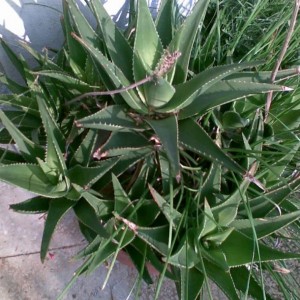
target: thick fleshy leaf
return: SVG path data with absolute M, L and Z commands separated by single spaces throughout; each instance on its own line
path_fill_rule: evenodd
M 110 237 L 108 233 L 102 225 L 101 226 L 100 220 L 97 216 L 95 211 L 94 210 L 89 204 L 88 202 L 84 200 L 79 200 L 73 208 L 76 215 L 80 222 L 82 223 L 89 228 L 102 237 L 106 238 Z
M 76 27 L 81 36 L 84 40 L 88 40 L 91 43 L 96 46 L 99 42 L 99 38 L 97 34 L 87 20 L 77 5 L 75 0 L 65 0 L 69 8 L 69 11 Z
M 204 280 L 204 276 L 202 272 L 201 272 L 196 268 L 180 268 L 180 299 L 183 300 L 193 300 L 198 299 L 200 293 L 203 286 Z
M 146 98 L 146 102 L 148 106 L 152 109 L 155 109 L 160 107 L 164 105 L 169 102 L 169 101 L 175 93 L 175 89 L 167 80 L 162 77 L 158 78 L 153 81 L 146 83 L 144 86 Z
M 150 185 L 149 184 L 149 188 L 152 196 L 155 202 L 158 206 L 163 214 L 165 216 L 169 223 L 173 225 L 174 229 L 175 229 L 179 226 L 180 222 L 183 217 L 176 209 L 171 207 L 169 203 Z
M 153 73 L 156 68 L 160 58 L 163 53 L 163 48 L 157 32 L 150 12 L 146 0 L 141 0 L 137 2 L 137 19 L 134 49 L 133 66 L 134 78 L 136 82 L 142 80 Z M 164 104 L 164 98 L 160 98 L 160 94 L 155 93 L 154 81 L 137 87 L 140 96 L 147 104 L 155 107 Z M 171 87 L 162 77 L 161 81 L 161 85 L 158 89 L 162 89 L 164 94 L 170 94 Z M 168 101 L 172 97 L 169 97 Z
M 184 236 L 177 252 L 169 257 L 167 260 L 168 263 L 175 266 L 185 268 L 189 268 L 189 269 L 194 267 L 200 262 L 201 258 L 195 251 L 194 248 L 190 243 L 187 237 L 188 236 Z
M 8 94 L 3 94 L 1 95 L 0 96 L 0 104 L 11 108 L 16 108 L 21 111 L 25 113 L 27 113 L 36 117 L 39 118 L 40 114 L 39 116 L 38 106 L 35 99 L 28 97 L 24 95 Z
M 71 21 L 71 17 L 70 15 L 71 13 L 68 6 L 67 1 L 64 0 L 63 3 L 64 31 L 67 45 L 68 45 L 69 54 L 71 59 L 78 65 L 82 67 L 84 65 L 87 56 L 84 50 L 80 44 L 74 39 L 73 38 L 71 34 L 72 32 L 76 31 Z M 88 26 L 90 25 L 85 25 Z
M 181 110 L 179 115 L 179 119 L 183 119 L 195 115 L 203 114 L 210 109 L 230 102 L 250 96 L 255 94 L 266 93 L 270 91 L 288 91 L 288 88 L 273 84 L 259 83 L 251 83 L 247 82 L 230 80 L 230 81 L 223 80 L 214 85 L 208 89 L 202 94 L 194 98 L 192 102 L 186 107 Z
M 85 47 L 85 48 L 97 62 L 101 67 L 103 71 L 108 77 L 108 81 L 103 83 L 110 86 L 113 82 L 114 89 L 118 89 L 130 86 L 131 82 L 127 79 L 123 73 L 116 65 L 111 62 L 96 48 L 87 40 L 84 40 L 75 35 L 72 36 Z M 132 89 L 120 93 L 125 101 L 129 106 L 137 111 L 142 113 L 146 113 L 147 111 L 146 107 L 143 104 Z
M 145 147 L 150 147 L 151 145 L 147 139 L 143 136 L 135 132 L 126 132 L 116 131 L 111 134 L 111 135 L 107 142 L 101 147 L 99 155 L 100 154 L 107 154 L 107 156 L 111 156 L 127 154 L 128 152 L 137 150 L 137 149 Z
M 69 89 L 70 90 L 76 90 L 80 92 L 87 92 L 94 91 L 96 87 L 91 86 L 89 85 L 85 82 L 75 77 L 72 77 L 70 74 L 62 72 L 49 70 L 44 70 L 42 71 L 34 72 L 35 75 L 37 75 L 49 77 L 54 79 L 65 86 L 65 88 Z
M 117 251 L 119 251 L 127 245 L 131 243 L 135 237 L 134 233 L 128 230 L 127 230 L 121 241 L 117 243 L 113 242 L 109 239 L 103 240 L 100 245 L 98 249 L 95 253 L 93 257 L 92 261 L 88 269 L 88 274 L 92 273 L 92 272 L 112 255 Z
M 36 197 L 29 199 L 19 203 L 13 204 L 10 205 L 10 209 L 12 209 L 17 212 L 27 214 L 37 214 L 44 213 L 49 210 L 49 205 L 51 200 L 46 198 L 47 197 Z
M 174 95 L 170 101 L 164 106 L 159 110 L 166 112 L 174 110 L 182 109 L 190 104 L 195 98 L 200 97 L 205 91 L 231 74 L 236 73 L 246 68 L 250 68 L 262 64 L 262 62 L 243 62 L 245 63 L 240 63 L 228 65 L 224 65 L 210 68 L 198 74 L 188 81 L 183 83 L 176 86 L 176 91 Z
M 130 45 L 119 29 L 113 21 L 110 15 L 106 11 L 100 1 L 96 0 L 91 0 L 90 4 L 95 14 L 97 22 L 106 46 L 110 56 L 115 65 L 119 67 L 127 78 L 127 79 L 131 81 L 133 80 L 132 69 L 132 65 L 133 51 Z
M 132 167 L 138 163 L 138 162 L 147 158 L 152 154 L 153 150 L 148 148 L 142 148 L 131 152 L 126 155 L 120 157 L 118 162 L 112 167 L 111 172 L 104 175 L 97 183 L 97 188 L 100 190 L 108 185 L 111 181 L 111 173 L 115 174 L 115 176 L 119 177 L 119 176 L 127 171 Z
M 265 237 L 285 227 L 294 222 L 300 218 L 300 211 L 295 211 L 290 213 L 281 215 L 276 217 L 267 218 L 253 219 L 253 223 L 248 219 L 244 220 L 236 219 L 229 225 L 234 227 L 237 230 L 250 237 L 253 237 L 253 230 L 255 230 L 256 235 L 258 239 Z
M 213 162 L 220 164 L 235 172 L 241 174 L 245 173 L 244 169 L 240 166 L 222 151 L 207 134 L 196 122 L 191 119 L 187 119 L 179 122 L 179 141 L 183 146 L 192 151 L 198 153 L 202 155 Z
M 88 131 L 82 142 L 77 149 L 73 156 L 71 160 L 70 165 L 75 166 L 73 165 L 79 164 L 83 166 L 87 167 L 92 158 L 95 146 L 98 134 L 97 130 L 91 130 L 93 129 L 89 130 Z
M 10 121 L 2 110 L 0 110 L 0 118 L 3 125 L 8 131 L 15 142 L 18 148 L 18 149 L 22 155 L 28 162 L 32 163 L 36 163 L 36 157 L 43 158 L 45 154 L 43 148 L 38 145 L 37 145 L 30 140 Z
M 86 128 L 100 129 L 112 131 L 121 131 L 140 130 L 144 129 L 136 123 L 133 118 L 129 117 L 125 112 L 125 107 L 120 105 L 112 105 L 105 108 L 94 114 L 84 118 L 77 121 L 77 126 L 82 126 Z
M 254 263 L 259 261 L 264 262 L 280 260 L 293 259 L 300 259 L 300 253 L 291 253 L 283 252 L 274 249 L 265 245 L 266 244 L 259 243 L 259 256 L 257 250 L 255 241 L 236 231 L 233 231 L 229 237 L 220 245 L 220 248 L 226 256 L 227 262 L 230 267 L 237 267 L 243 265 Z
M 197 34 L 200 29 L 201 31 L 201 23 L 205 15 L 207 7 L 210 1 L 211 0 L 203 0 L 197 2 L 194 7 L 191 14 L 187 17 L 185 21 L 179 29 L 175 34 L 172 40 L 169 45 L 169 50 L 173 52 L 173 51 L 177 50 L 181 53 L 181 57 L 178 59 L 175 70 L 174 84 L 178 84 L 184 82 L 187 76 L 189 63 L 194 42 Z
M 272 300 L 273 298 L 262 290 L 262 288 L 253 277 L 250 272 L 246 267 L 240 267 L 236 268 L 231 268 L 230 273 L 233 280 L 236 288 L 241 291 L 245 294 L 247 289 L 248 289 L 248 295 L 254 298 L 255 299 L 261 299 Z
M 71 209 L 75 202 L 74 201 L 70 201 L 64 198 L 59 198 L 61 199 L 56 199 L 51 201 L 44 228 L 40 255 L 41 261 L 43 262 L 46 256 L 50 243 L 52 237 L 54 232 L 57 225 L 66 213 Z
M 94 210 L 98 218 L 103 218 L 108 216 L 113 212 L 114 206 L 114 201 L 101 199 L 101 197 L 98 197 L 90 192 L 84 191 L 83 192 L 82 190 L 81 195 L 89 204 Z
M 175 177 L 180 175 L 179 155 L 178 148 L 178 125 L 176 116 L 173 115 L 165 119 L 155 120 L 146 120 L 149 124 L 154 130 L 167 155 L 171 166 L 172 174 Z
M 205 271 L 208 276 L 224 293 L 230 300 L 240 300 L 240 298 L 238 294 L 237 293 L 235 285 L 233 280 L 229 272 L 227 272 L 221 268 L 214 264 L 205 260 L 204 266 L 205 270 Z M 200 265 L 197 266 L 198 270 L 203 272 L 203 271 Z
M 143 71 L 149 70 L 153 70 L 157 64 L 163 52 L 163 48 L 160 40 L 151 14 L 147 4 L 145 0 L 138 0 L 136 33 L 134 49 L 135 54 L 139 57 L 146 68 L 147 69 Z M 140 80 L 144 78 L 135 78 L 136 80 Z M 135 67 L 135 61 L 134 63 L 134 69 Z
M 158 14 L 155 21 L 157 31 L 162 43 L 164 48 L 167 48 L 173 37 L 174 19 L 173 12 L 174 14 L 174 0 L 162 0 L 160 4 Z
M 211 206 L 215 203 L 215 198 L 214 194 L 218 194 L 220 192 L 221 188 L 221 183 L 222 167 L 221 165 L 216 163 L 212 163 L 209 171 L 202 185 L 201 192 L 201 197 L 202 199 L 206 198 L 208 202 Z
M 94 183 L 104 175 L 111 170 L 114 165 L 118 162 L 119 158 L 117 156 L 116 158 L 112 158 L 102 161 L 95 167 L 85 167 L 78 165 L 77 165 L 69 170 L 68 171 L 67 175 L 71 182 L 79 185 L 83 187 L 88 187 Z
M 126 247 L 126 252 L 129 256 L 131 260 L 135 266 L 140 275 L 147 284 L 153 284 L 152 278 L 151 277 L 147 268 L 145 259 L 146 259 L 145 255 L 147 250 L 146 249 L 147 245 L 145 244 L 144 243 L 144 248 L 142 251 L 145 253 L 141 253 L 133 247 Z
M 150 247 L 155 249 L 161 254 L 166 256 L 168 252 L 168 241 L 169 229 L 169 225 L 162 225 L 164 226 L 154 227 L 138 227 L 136 231 L 137 236 L 139 237 L 147 243 Z
M 248 180 L 243 180 L 243 181 L 239 187 L 223 202 L 219 205 L 212 208 L 212 211 L 215 218 L 216 219 L 219 226 L 225 226 L 229 225 L 232 221 L 234 221 L 237 215 L 238 209 L 239 206 L 241 202 L 250 183 L 250 181 Z
M 46 162 L 50 168 L 58 171 L 64 175 L 67 169 L 64 156 L 62 155 L 65 150 L 65 140 L 62 134 L 58 125 L 54 119 L 47 106 L 45 101 L 38 92 L 37 99 L 43 123 L 46 133 L 47 137 L 47 141 Z
M 27 81 L 24 63 L 23 62 L 20 57 L 18 57 L 15 53 L 1 37 L 0 39 L 0 43 L 7 56 L 8 56 L 11 62 L 14 66 L 18 72 L 21 76 L 25 83 Z
M 250 200 L 249 204 L 253 217 L 257 218 L 264 217 L 270 212 L 278 206 L 285 198 L 299 187 L 300 183 L 300 175 L 298 177 L 291 179 L 288 184 L 280 184 L 274 187 L 266 193 Z M 243 215 L 247 215 L 244 205 L 240 205 L 239 210 L 239 214 Z
M 272 72 L 270 71 L 261 71 L 257 72 L 246 72 L 235 74 L 231 74 L 225 79 L 228 80 L 239 80 L 251 82 L 267 83 L 271 83 L 273 81 L 271 80 Z M 299 71 L 296 67 L 295 69 L 291 69 L 279 70 L 276 74 L 276 78 L 275 83 L 284 80 L 286 80 L 290 78 L 295 76 L 299 76 Z
M 127 216 L 132 214 L 134 208 L 131 201 L 126 192 L 125 192 L 118 179 L 113 173 L 112 175 L 112 180 L 114 192 L 114 211 L 118 214 L 122 216 Z
M 49 180 L 42 170 L 39 165 L 23 164 L 11 164 L 6 166 L 0 166 L 0 180 L 4 181 L 13 185 L 20 187 L 29 191 L 33 193 L 51 198 L 56 198 L 64 196 L 67 192 L 67 187 L 65 181 L 58 182 L 58 185 L 53 185 Z

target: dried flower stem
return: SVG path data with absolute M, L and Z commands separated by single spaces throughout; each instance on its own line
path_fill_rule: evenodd
M 299 10 L 300 6 L 300 0 L 295 0 L 295 3 L 293 11 L 290 22 L 290 25 L 283 45 L 277 61 L 271 75 L 271 83 L 274 83 L 275 80 L 279 69 L 287 50 L 295 27 Z M 264 121 L 266 122 L 268 117 L 273 97 L 273 91 L 270 91 L 267 96 L 267 98 L 265 108 L 265 117 Z

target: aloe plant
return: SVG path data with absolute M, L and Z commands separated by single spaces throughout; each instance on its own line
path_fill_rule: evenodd
M 273 124 L 265 124 L 260 106 L 264 103 L 263 94 L 273 91 L 284 97 L 290 97 L 291 88 L 270 81 L 271 72 L 256 72 L 263 61 L 241 62 L 211 67 L 197 73 L 190 72 L 190 63 L 194 58 L 194 43 L 200 32 L 210 0 L 198 1 L 190 14 L 175 31 L 172 16 L 176 1 L 162 0 L 157 18 L 153 20 L 145 0 L 136 2 L 135 15 L 128 27 L 135 30 L 122 32 L 114 23 L 99 1 L 92 0 L 87 3 L 97 22 L 97 27 L 93 28 L 76 5 L 75 0 L 63 0 L 63 28 L 66 42 L 53 60 L 37 52 L 27 44 L 21 43 L 37 61 L 38 67 L 31 69 L 23 58 L 16 55 L 2 39 L 1 44 L 25 81 L 21 85 L 3 74 L 1 79 L 13 93 L 0 96 L 1 112 L 1 143 L 17 145 L 17 152 L 1 147 L 0 179 L 33 192 L 38 196 L 10 207 L 16 211 L 24 213 L 47 213 L 41 248 L 41 261 L 45 259 L 56 225 L 69 210 L 73 209 L 88 244 L 76 257 L 86 259 L 73 278 L 93 271 L 110 257 L 114 262 L 120 250 L 126 251 L 144 280 L 152 283 L 146 263 L 150 262 L 160 273 L 155 298 L 158 299 L 161 282 L 165 276 L 175 280 L 180 299 L 196 299 L 207 287 L 208 278 L 215 282 L 229 299 L 240 299 L 242 294 L 258 299 L 271 298 L 265 291 L 263 280 L 258 280 L 252 265 L 259 264 L 260 275 L 270 262 L 300 258 L 300 253 L 284 253 L 265 243 L 266 237 L 270 238 L 279 230 L 298 220 L 300 213 L 297 207 L 291 205 L 283 214 L 276 211 L 279 206 L 287 207 L 285 200 L 300 184 L 299 174 L 286 169 L 287 161 L 294 161 L 299 147 L 295 144 L 274 170 L 264 166 L 272 164 L 265 157 L 277 126 L 281 126 L 280 118 Z M 279 72 L 280 79 L 298 75 L 293 68 Z M 288 138 L 296 139 L 291 132 Z

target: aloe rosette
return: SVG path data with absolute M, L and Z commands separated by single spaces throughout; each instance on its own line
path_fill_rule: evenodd
M 267 126 L 259 109 L 253 109 L 248 99 L 254 96 L 261 102 L 261 94 L 269 92 L 289 92 L 290 88 L 270 82 L 270 72 L 254 71 L 264 62 L 243 62 L 212 67 L 197 74 L 190 73 L 189 63 L 193 54 L 194 41 L 199 33 L 210 0 L 198 1 L 189 15 L 178 29 L 174 31 L 172 17 L 175 1 L 161 1 L 158 15 L 154 22 L 145 0 L 138 1 L 135 5 L 136 18 L 131 21 L 127 31 L 123 32 L 116 26 L 98 0 L 86 1 L 97 22 L 96 28 L 92 27 L 79 9 L 74 0 L 64 0 L 63 5 L 63 27 L 65 35 L 65 44 L 55 60 L 44 57 L 26 44 L 22 44 L 35 58 L 39 66 L 32 71 L 23 59 L 15 55 L 3 40 L 2 45 L 24 79 L 23 86 L 2 75 L 1 80 L 9 86 L 13 94 L 0 96 L 0 103 L 6 107 L 0 113 L 3 136 L 1 142 L 9 144 L 12 139 L 17 146 L 17 152 L 1 148 L 0 179 L 33 192 L 38 196 L 21 203 L 10 205 L 15 211 L 27 213 L 47 212 L 40 259 L 45 260 L 52 235 L 58 222 L 71 208 L 75 211 L 81 230 L 89 243 L 76 257 L 87 259 L 74 277 L 91 272 L 108 259 L 115 260 L 120 249 L 126 251 L 146 282 L 152 282 L 146 266 L 148 261 L 161 273 L 156 298 L 162 278 L 166 276 L 175 280 L 181 299 L 196 299 L 205 286 L 206 278 L 212 279 L 230 299 L 239 299 L 242 292 L 260 300 L 264 292 L 263 285 L 256 278 L 251 266 L 258 263 L 263 270 L 265 263 L 300 257 L 298 253 L 284 253 L 267 245 L 263 239 L 300 218 L 300 212 L 295 208 L 284 214 L 271 214 L 300 184 L 299 174 L 287 174 L 284 184 L 267 184 L 261 179 L 272 175 L 260 172 L 260 160 Z M 237 142 L 241 153 L 254 152 L 255 156 L 236 156 L 226 148 Z M 284 70 L 279 73 L 282 79 L 296 75 L 294 70 Z M 235 103 L 245 102 L 242 113 Z M 243 115 L 248 104 L 250 111 L 247 118 Z

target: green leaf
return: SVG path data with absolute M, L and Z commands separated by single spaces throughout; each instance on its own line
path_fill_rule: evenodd
M 266 193 L 256 197 L 250 200 L 249 204 L 253 217 L 257 218 L 264 217 L 274 209 L 280 205 L 283 200 L 290 194 L 298 188 L 300 184 L 300 176 L 296 176 L 298 177 L 292 179 L 286 184 L 280 184 L 274 187 Z M 243 205 L 241 205 L 239 209 L 239 214 L 244 215 L 248 215 Z
M 140 148 L 146 147 L 150 147 L 151 144 L 149 142 L 145 137 L 135 132 L 126 132 L 116 131 L 111 134 L 111 135 L 107 142 L 101 147 L 101 152 L 99 153 L 107 153 L 107 156 L 112 156 L 126 154 L 131 151 L 134 151 Z
M 87 40 L 84 40 L 73 34 L 73 37 L 84 46 L 84 47 L 91 55 L 99 65 L 103 71 L 107 76 L 107 80 L 103 83 L 110 86 L 113 82 L 114 89 L 118 89 L 129 86 L 131 84 L 120 69 L 116 65 L 111 62 L 96 48 Z M 139 112 L 143 113 L 147 113 L 147 109 L 140 100 L 132 89 L 120 93 L 125 101 L 130 107 Z
M 192 151 L 198 153 L 202 155 L 208 159 L 213 162 L 218 163 L 237 173 L 241 174 L 245 173 L 244 169 L 240 166 L 222 151 L 213 141 L 201 127 L 196 122 L 191 119 L 187 119 L 179 122 L 179 141 L 183 146 Z
M 135 266 L 140 275 L 146 283 L 147 284 L 153 284 L 153 282 L 146 265 L 145 262 L 145 255 L 141 253 L 133 247 L 129 247 L 131 246 L 127 247 L 126 248 L 126 252 L 129 256 L 131 260 Z M 148 247 L 146 246 L 148 245 L 144 244 L 144 248 Z M 148 250 L 143 250 L 146 251 Z
M 57 170 L 63 175 L 65 175 L 67 169 L 64 156 L 62 151 L 65 151 L 65 139 L 58 126 L 58 125 L 52 116 L 43 98 L 37 93 L 37 99 L 40 111 L 47 137 L 47 142 L 46 161 L 47 165 L 52 169 Z
M 225 226 L 229 225 L 233 221 L 234 221 L 237 215 L 239 206 L 244 197 L 250 183 L 250 181 L 246 179 L 245 179 L 235 191 L 223 202 L 219 205 L 212 208 L 212 211 L 217 222 L 219 226 Z
M 113 254 L 117 251 L 119 251 L 134 240 L 135 236 L 133 232 L 127 230 L 124 236 L 122 235 L 123 236 L 122 241 L 118 241 L 117 243 L 113 243 L 113 242 L 107 239 L 102 241 L 98 249 L 93 256 L 92 262 L 91 263 L 88 269 L 88 273 L 90 274 L 92 272 L 100 265 L 105 261 Z
M 187 235 L 183 235 L 182 241 L 179 246 L 179 250 L 174 254 L 172 255 L 167 259 L 164 258 L 165 262 L 167 260 L 168 263 L 175 266 L 189 269 L 193 268 L 200 262 L 201 258 L 195 251 L 193 245 L 192 246 L 189 240 L 188 241 Z
M 64 26 L 64 30 L 66 41 L 70 55 L 70 56 L 75 62 L 77 64 L 82 67 L 83 67 L 84 64 L 87 56 L 84 50 L 80 44 L 72 37 L 71 33 L 75 31 L 75 29 L 71 22 L 70 13 L 69 7 L 68 6 L 67 1 L 63 1 L 63 15 L 64 17 L 63 22 Z
M 228 65 L 224 65 L 210 68 L 198 74 L 188 81 L 183 83 L 176 86 L 176 91 L 172 99 L 163 107 L 159 110 L 166 112 L 171 111 L 175 109 L 182 109 L 190 104 L 196 98 L 201 96 L 204 92 L 229 75 L 237 72 L 246 68 L 250 68 L 262 64 L 262 62 L 243 62 L 245 63 L 240 63 Z M 242 74 L 241 72 L 237 74 Z
M 246 267 L 239 267 L 237 268 L 231 268 L 230 273 L 233 280 L 236 288 L 241 291 L 244 295 L 245 294 L 247 289 L 248 289 L 248 295 L 249 295 L 255 299 L 261 299 L 272 300 L 272 297 L 267 294 L 263 291 L 261 287 L 253 277 Z
M 88 41 L 94 45 L 95 46 L 97 46 L 99 42 L 99 38 L 97 34 L 86 19 L 77 5 L 75 0 L 65 0 L 69 8 L 69 11 L 71 15 L 75 25 L 80 35 L 83 39 Z
M 19 163 L 25 163 L 25 161 L 23 157 L 19 154 L 14 151 L 10 151 L 9 149 L 5 148 L 1 148 L 5 146 L 2 145 L 2 147 L 0 147 L 0 165 L 14 164 Z
M 99 235 L 104 238 L 108 238 L 109 236 L 108 232 L 105 229 L 102 225 L 101 226 L 100 220 L 97 216 L 95 210 L 90 206 L 88 202 L 83 199 L 76 203 L 76 204 L 73 209 L 79 221 Z
M 50 203 L 49 210 L 47 216 L 43 233 L 40 256 L 42 262 L 43 262 L 46 256 L 50 243 L 53 234 L 57 225 L 66 213 L 71 209 L 74 204 L 74 201 L 70 201 L 64 198 L 60 198 L 58 199 L 52 200 Z
M 127 194 L 122 187 L 117 177 L 113 174 L 112 175 L 112 180 L 114 192 L 114 210 L 117 214 L 125 217 L 132 214 L 134 209 L 134 207 L 130 199 Z
M 224 253 L 226 257 L 228 265 L 231 267 L 237 267 L 243 265 L 254 263 L 260 261 L 262 262 L 273 261 L 291 259 L 300 259 L 300 254 L 296 253 L 281 252 L 265 245 L 266 244 L 259 243 L 259 256 L 257 250 L 255 246 L 257 243 L 253 240 L 234 230 L 229 237 L 220 245 L 220 248 Z
M 38 214 L 46 212 L 49 210 L 50 199 L 48 199 L 44 197 L 35 197 L 30 199 L 23 201 L 19 203 L 13 204 L 10 205 L 10 209 L 12 209 L 17 212 L 22 213 Z
M 106 11 L 100 1 L 92 0 L 90 4 L 95 14 L 97 22 L 101 31 L 101 33 L 110 56 L 114 64 L 122 71 L 129 81 L 133 81 L 132 69 L 132 65 L 133 51 L 130 45 L 126 39 L 113 21 L 110 15 Z
M 223 114 L 222 119 L 222 124 L 224 129 L 233 129 L 242 128 L 246 126 L 247 124 L 246 120 L 241 117 L 240 114 L 234 111 L 227 111 Z
M 286 87 L 279 86 L 274 84 L 256 83 L 252 83 L 240 81 L 235 81 L 231 80 L 229 81 L 223 80 L 214 85 L 208 89 L 202 94 L 194 98 L 192 102 L 186 107 L 181 110 L 179 114 L 179 119 L 183 119 L 195 115 L 203 114 L 207 111 L 215 107 L 243 98 L 250 96 L 255 94 L 266 93 L 270 91 L 284 91 Z
M 146 68 L 145 72 L 148 70 L 153 70 L 157 64 L 163 52 L 163 48 L 157 32 L 150 12 L 147 4 L 145 0 L 138 1 L 137 14 L 136 37 L 135 36 L 134 52 L 141 60 L 143 64 Z M 144 78 L 147 73 L 143 74 L 143 78 L 136 77 L 137 75 L 135 71 L 134 71 L 136 80 L 140 80 Z M 134 62 L 134 68 L 135 70 L 135 60 Z M 137 59 L 136 55 L 134 58 Z
M 94 91 L 96 87 L 91 86 L 85 82 L 75 77 L 74 77 L 67 73 L 54 70 L 42 70 L 37 72 L 33 72 L 34 75 L 38 75 L 48 77 L 56 80 L 67 88 L 67 89 L 72 90 L 76 90 L 82 92 L 87 92 Z
M 196 268 L 180 268 L 180 299 L 183 300 L 193 300 L 198 299 L 199 296 L 204 282 L 204 275 Z
M 149 82 L 144 85 L 146 100 L 147 105 L 152 109 L 155 108 L 155 109 L 160 107 L 164 105 L 169 102 L 170 98 L 171 99 L 175 92 L 175 88 L 165 79 L 163 77 L 159 77 L 153 81 Z
M 174 78 L 174 84 L 178 84 L 183 82 L 186 80 L 187 76 L 190 59 L 193 46 L 197 34 L 201 29 L 201 23 L 204 18 L 210 0 L 203 0 L 197 2 L 194 7 L 191 14 L 188 16 L 183 24 L 176 33 L 169 46 L 169 50 L 172 52 L 177 50 L 181 53 L 181 57 L 178 60 L 176 66 Z
M 166 153 L 169 160 L 171 167 L 173 177 L 180 176 L 179 152 L 178 151 L 178 125 L 176 116 L 173 115 L 167 118 L 158 120 L 146 120 L 149 124 L 154 130 Z
M 36 157 L 43 158 L 44 156 L 44 150 L 39 146 L 34 143 L 25 136 L 23 134 L 9 119 L 1 109 L 0 111 L 0 118 L 3 125 L 8 131 L 15 142 L 18 148 L 18 149 L 22 155 L 27 161 L 31 163 L 35 163 L 36 161 Z
M 86 188 L 92 185 L 93 184 L 108 172 L 111 170 L 114 165 L 118 162 L 119 158 L 117 157 L 115 158 L 107 159 L 99 163 L 98 166 L 94 167 L 85 167 L 78 165 L 77 165 L 69 170 L 68 171 L 67 175 L 71 182 L 79 185 Z
M 129 117 L 125 112 L 125 108 L 120 105 L 112 105 L 105 108 L 94 114 L 84 118 L 76 121 L 78 126 L 82 126 L 86 128 L 100 129 L 112 131 L 122 131 L 139 130 L 143 130 L 144 128 L 136 124 L 133 118 Z
M 64 181 L 60 182 L 56 185 L 52 184 L 42 170 L 39 165 L 23 164 L 11 164 L 6 166 L 0 166 L 0 180 L 2 180 L 13 185 L 20 187 L 36 194 L 51 198 L 58 198 L 64 196 L 67 192 L 67 187 Z
M 0 104 L 10 108 L 16 108 L 21 111 L 25 113 L 27 113 L 36 117 L 39 118 L 40 116 L 37 103 L 35 99 L 30 97 L 27 97 L 23 95 L 9 94 L 10 95 L 6 94 L 4 95 L 0 95 Z
M 18 57 L 15 53 L 1 37 L 0 39 L 0 43 L 3 49 L 13 65 L 21 76 L 25 83 L 27 81 L 24 62 L 20 57 Z
M 164 226 L 154 227 L 138 227 L 136 231 L 137 236 L 141 238 L 144 241 L 152 248 L 156 249 L 159 253 L 165 256 L 167 255 L 168 251 L 168 241 L 169 229 L 169 225 L 162 225 Z
M 164 48 L 167 48 L 173 37 L 174 15 L 173 17 L 174 9 L 174 0 L 162 0 L 160 4 L 158 14 L 155 21 L 157 31 L 162 43 Z
M 88 131 L 84 138 L 82 142 L 77 149 L 70 162 L 70 165 L 73 166 L 77 164 L 87 167 L 89 163 L 92 159 L 92 157 L 95 147 L 98 135 L 97 131 L 95 130 L 88 130 Z
M 94 195 L 91 192 L 83 191 L 82 190 L 81 195 L 87 202 L 88 202 L 90 206 L 92 206 L 98 218 L 103 218 L 109 216 L 110 216 L 113 211 L 114 207 L 114 202 L 111 200 L 105 200 L 98 197 Z
M 103 188 L 107 186 L 111 181 L 111 173 L 115 174 L 115 176 L 119 177 L 119 176 L 127 171 L 135 165 L 140 161 L 145 159 L 149 157 L 152 153 L 152 149 L 146 148 L 142 148 L 134 151 L 131 151 L 128 155 L 122 156 L 120 157 L 118 162 L 112 167 L 111 172 L 104 175 L 97 183 L 97 189 L 101 190 Z
M 141 0 L 137 2 L 137 19 L 135 41 L 134 45 L 133 68 L 134 78 L 136 82 L 144 79 L 152 73 L 156 67 L 163 52 L 163 48 L 154 24 L 151 13 L 145 0 Z M 155 91 L 154 83 L 150 83 L 136 87 L 140 96 L 148 105 L 159 106 L 164 104 L 163 101 Z M 168 83 L 161 79 L 161 85 L 160 89 L 162 89 L 164 93 L 170 95 L 172 88 Z
M 229 272 L 227 272 L 221 268 L 214 264 L 205 260 L 204 266 L 205 270 L 205 271 L 208 276 L 224 293 L 230 300 L 240 300 L 240 298 L 236 290 L 235 285 L 231 276 Z M 198 270 L 203 272 L 203 270 L 201 270 L 201 266 L 197 266 Z
M 249 220 L 235 220 L 229 225 L 234 227 L 237 230 L 241 232 L 251 238 L 253 237 L 253 230 L 255 230 L 256 235 L 258 239 L 263 238 L 285 227 L 299 219 L 300 215 L 300 211 L 295 211 L 290 213 L 282 215 L 275 217 L 261 218 L 257 219 L 253 219 L 253 223 Z
M 272 83 L 271 77 L 273 72 L 269 71 L 260 71 L 258 72 L 246 72 L 235 74 L 231 74 L 225 79 L 230 80 L 240 80 L 250 82 L 268 83 Z M 276 78 L 275 83 L 278 82 L 289 79 L 289 78 L 300 75 L 299 74 L 299 70 L 298 72 L 296 67 L 295 69 L 291 69 L 279 70 L 276 74 Z
M 175 230 L 179 225 L 180 223 L 180 221 L 183 217 L 181 213 L 178 212 L 175 208 L 171 208 L 170 204 L 149 184 L 149 189 L 154 200 L 157 205 L 170 224 L 172 224 Z
M 201 198 L 204 199 L 205 197 L 210 205 L 214 204 L 215 200 L 215 198 L 214 194 L 218 194 L 221 190 L 221 185 L 222 167 L 220 164 L 216 163 L 212 163 L 208 173 L 202 185 L 201 192 Z

